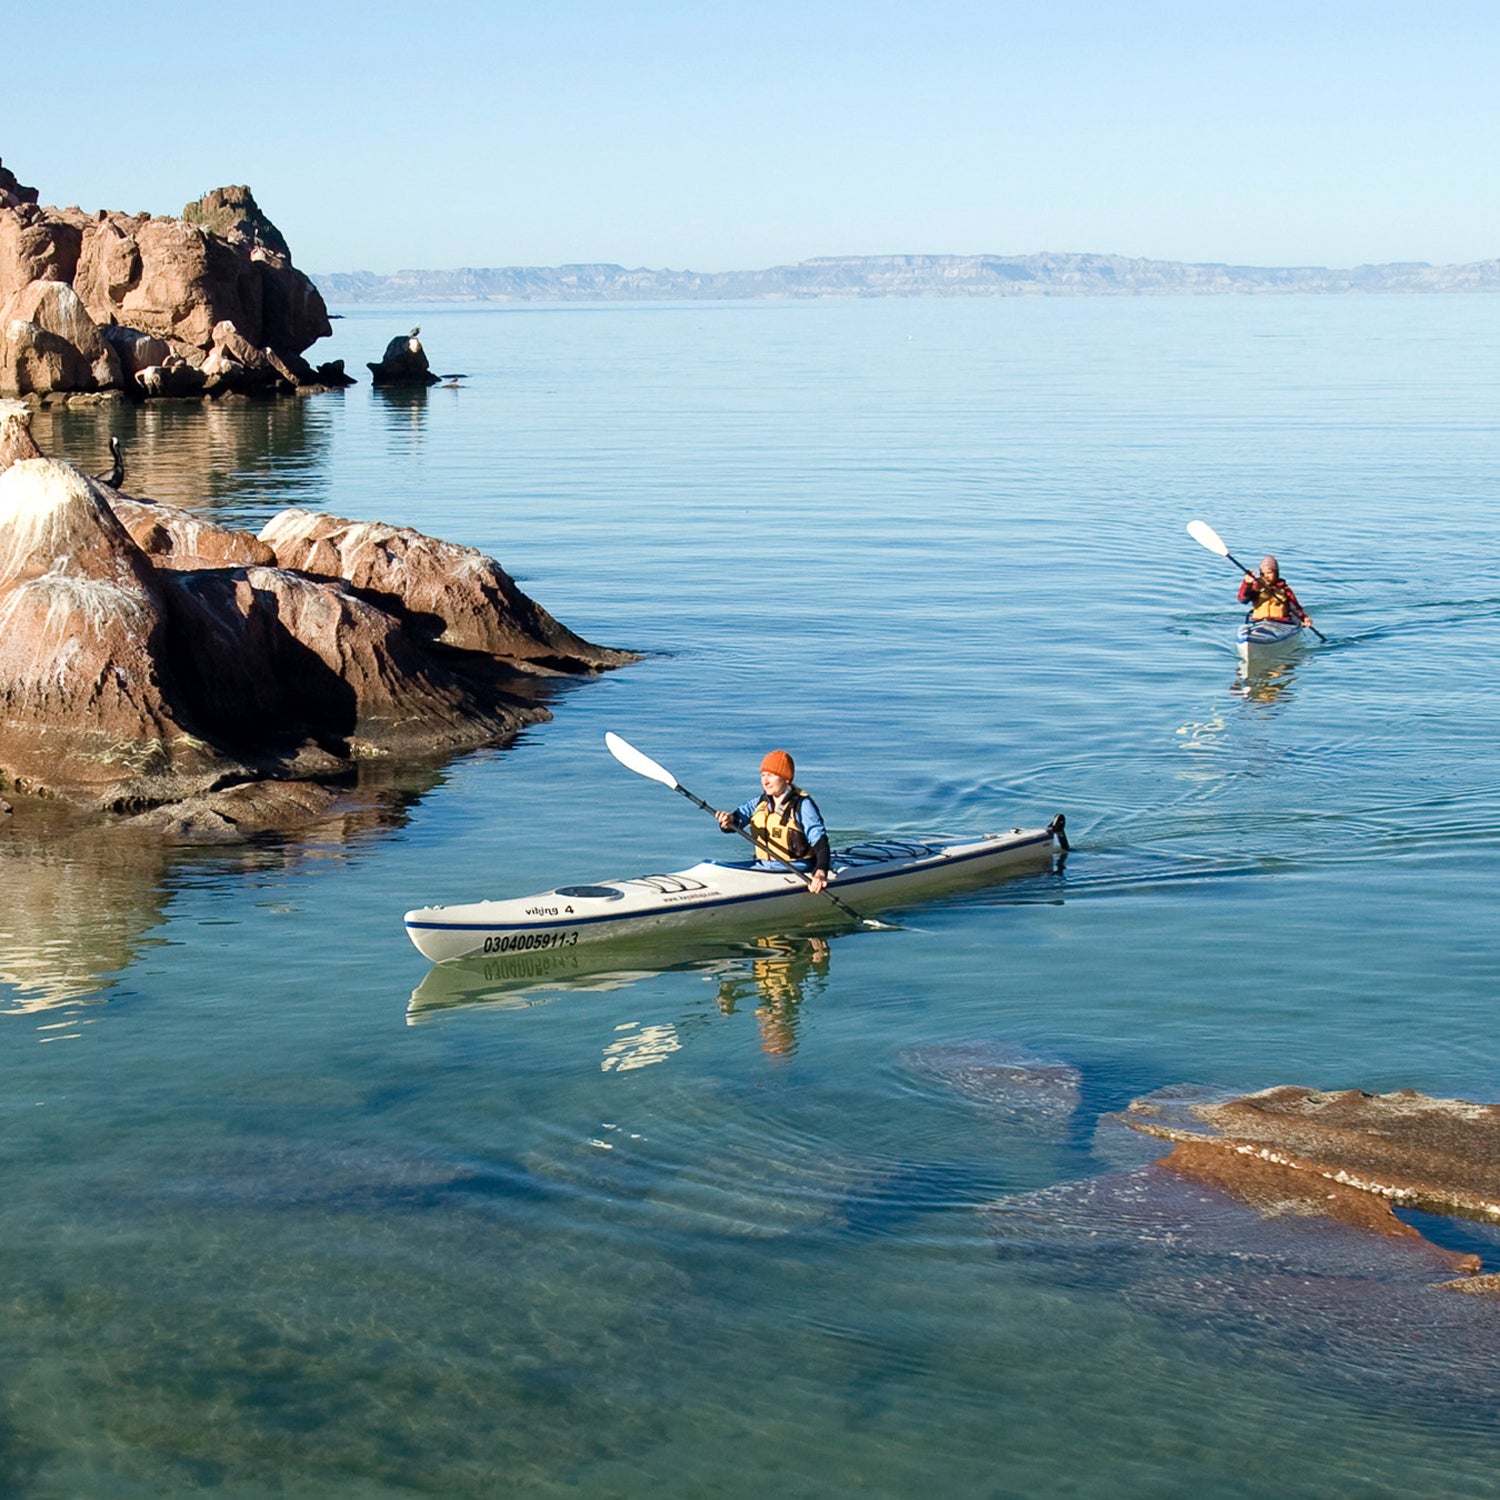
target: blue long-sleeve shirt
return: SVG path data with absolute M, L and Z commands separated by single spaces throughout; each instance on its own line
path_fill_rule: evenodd
M 811 850 L 817 851 L 820 841 L 826 840 L 826 828 L 819 810 L 813 798 L 803 795 L 793 819 L 801 829 Z M 735 827 L 743 829 L 749 826 L 755 810 L 762 800 L 762 795 L 757 795 L 739 806 L 733 813 Z M 784 868 L 787 862 L 776 860 L 756 860 L 756 867 L 769 869 Z M 802 870 L 813 869 L 817 863 L 816 858 L 791 862 L 793 867 Z

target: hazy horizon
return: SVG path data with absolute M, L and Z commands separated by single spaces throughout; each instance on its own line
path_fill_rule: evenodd
M 587 0 L 560 7 L 457 2 L 428 10 L 338 0 L 313 8 L 266 0 L 252 30 L 234 13 L 163 0 L 127 26 L 100 0 L 14 10 L 5 27 L 13 67 L 0 158 L 49 203 L 172 214 L 212 186 L 248 182 L 303 266 L 392 272 L 412 268 L 612 264 L 716 273 L 850 255 L 1090 253 L 1195 264 L 1334 267 L 1411 262 L 1460 266 L 1500 255 L 1500 199 L 1484 190 L 1500 150 L 1492 81 L 1500 58 L 1500 10 L 1463 0 L 1426 14 L 1392 0 L 1299 7 L 1276 0 L 1250 15 L 1153 0 L 1127 8 L 1086 0 L 1049 6 L 939 0 L 919 13 L 881 0 L 700 6 L 673 0 L 623 7 Z M 59 74 L 87 61 L 114 103 L 59 107 Z M 920 242 L 945 250 L 895 253 L 880 247 Z
M 1308 262 L 1271 264 L 1234 257 L 1202 262 L 1175 256 L 1126 256 L 1118 252 L 1091 250 L 1067 250 L 1056 247 L 1029 251 L 887 251 L 833 253 L 762 265 L 731 266 L 714 270 L 692 265 L 643 265 L 615 259 L 567 260 L 546 264 L 531 262 L 500 262 L 396 267 L 390 270 L 376 270 L 369 266 L 311 267 L 298 263 L 310 276 L 351 275 L 395 276 L 414 273 L 452 274 L 472 270 L 555 270 L 588 266 L 614 267 L 622 270 L 714 276 L 756 272 L 823 261 L 944 260 L 1022 260 L 1047 257 L 1145 261 L 1165 265 L 1203 266 L 1220 265 L 1253 270 L 1346 270 L 1389 265 L 1470 265 L 1500 260 L 1500 251 L 1465 262 L 1442 262 L 1414 259 L 1392 261 L 1356 260 L 1338 266 Z

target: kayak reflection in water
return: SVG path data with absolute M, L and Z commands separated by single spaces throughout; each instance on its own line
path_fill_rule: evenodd
M 1249 703 L 1261 705 L 1273 705 L 1295 683 L 1295 668 L 1287 663 L 1276 663 L 1256 671 L 1246 671 L 1244 675 L 1235 679 L 1229 690 Z
M 794 869 L 808 874 L 808 889 L 817 894 L 831 881 L 829 842 L 820 812 L 808 793 L 793 784 L 794 760 L 785 750 L 772 750 L 761 762 L 761 794 L 732 811 L 715 811 L 719 826 L 725 832 L 749 831 L 756 852 L 756 869 Z
M 831 956 L 830 944 L 824 939 L 823 938 L 765 940 L 756 943 L 748 977 L 722 980 L 718 993 L 718 1006 L 724 1016 L 734 1015 L 741 1000 L 755 998 L 760 1001 L 755 1011 L 763 1051 L 774 1057 L 788 1057 L 795 1051 L 798 1011 L 805 997 L 804 987 L 811 979 L 820 991 L 827 980 Z
M 1258 574 L 1246 572 L 1239 587 L 1238 602 L 1251 606 L 1247 618 L 1251 621 L 1292 621 L 1312 626 L 1312 619 L 1301 606 L 1289 584 L 1280 576 L 1277 558 L 1269 555 L 1262 560 Z

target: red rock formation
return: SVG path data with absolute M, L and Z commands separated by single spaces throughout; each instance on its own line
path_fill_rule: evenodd
M 488 703 L 427 655 L 398 618 L 361 599 L 344 584 L 273 567 L 176 573 L 164 580 L 174 626 L 195 648 L 182 665 L 199 714 L 219 742 L 252 750 L 288 750 L 310 741 L 343 762 L 395 754 L 451 752 L 506 738 L 520 720 L 507 706 Z
M 324 303 L 311 281 L 293 266 L 285 241 L 245 187 L 221 188 L 186 206 L 180 219 L 41 207 L 5 186 L 10 173 L 0 174 L 0 305 L 39 283 L 70 283 L 89 328 L 78 325 L 89 348 L 40 321 L 48 339 L 25 333 L 8 340 L 0 320 L 0 394 L 121 388 L 124 382 L 114 349 L 128 346 L 131 388 L 142 394 L 189 394 L 220 389 L 267 391 L 315 384 L 320 378 L 301 357 L 305 349 L 331 332 Z M 100 367 L 99 331 L 117 327 L 123 332 L 106 337 L 114 369 Z M 138 347 L 141 338 L 157 339 L 166 351 L 149 360 Z M 76 359 L 53 346 L 58 339 L 73 346 Z
M 114 389 L 122 383 L 119 357 L 107 343 L 72 288 L 64 281 L 35 279 L 0 305 L 0 385 L 19 394 Z
M 39 208 L 33 200 L 10 209 L 0 205 L 0 302 L 6 299 L 34 280 L 72 281 L 78 265 L 85 219 L 74 212 Z
M 253 533 L 214 525 L 191 511 L 167 504 L 139 501 L 111 491 L 107 496 L 109 504 L 137 546 L 145 553 L 156 567 L 178 570 L 274 565 L 277 561 L 273 549 Z
M 1120 1119 L 1134 1129 L 1178 1143 L 1163 1164 L 1174 1171 L 1206 1181 L 1265 1211 L 1317 1213 L 1386 1234 L 1407 1237 L 1415 1233 L 1390 1211 L 1395 1203 L 1442 1215 L 1461 1215 L 1493 1222 L 1500 1220 L 1500 1106 L 1429 1097 L 1407 1089 L 1380 1096 L 1353 1090 L 1329 1093 L 1298 1086 L 1284 1086 L 1229 1100 L 1174 1105 L 1150 1100 L 1136 1101 Z M 1456 1269 L 1478 1270 L 1478 1257 L 1458 1257 Z
M 0 785 L 50 793 L 99 810 L 177 806 L 145 821 L 165 837 L 224 839 L 262 819 L 313 817 L 304 796 L 225 797 L 233 784 L 327 777 L 376 758 L 440 754 L 505 741 L 523 724 L 541 719 L 536 663 L 586 671 L 632 659 L 580 640 L 520 592 L 498 566 L 467 549 L 449 549 L 413 531 L 336 522 L 330 534 L 364 558 L 363 548 L 386 549 L 380 566 L 366 558 L 361 574 L 381 587 L 361 590 L 342 578 L 277 567 L 272 545 L 247 533 L 214 526 L 185 511 L 131 499 L 69 467 L 35 455 L 23 406 L 0 413 Z M 487 600 L 501 622 L 486 633 L 467 615 L 472 639 L 491 641 L 491 649 L 452 650 L 435 641 L 443 623 L 404 604 L 405 595 L 444 604 L 431 578 L 444 567 L 469 576 L 454 597 L 473 613 Z M 417 585 L 404 587 L 403 559 L 412 558 Z M 332 540 L 324 562 L 342 561 Z
M 50 789 L 106 805 L 154 802 L 205 788 L 227 770 L 217 753 L 200 739 L 181 708 L 164 652 L 165 611 L 153 571 L 92 483 L 67 465 L 37 457 L 19 461 L 0 473 L 0 769 L 21 789 Z
M 569 630 L 523 593 L 498 563 L 473 549 L 431 538 L 410 528 L 363 522 L 292 508 L 279 513 L 262 530 L 259 537 L 273 548 L 278 566 L 345 581 L 374 602 L 395 605 L 429 627 L 432 638 L 444 645 L 565 671 L 589 670 L 617 666 L 636 658 L 630 653 L 592 645 Z
M 41 453 L 30 433 L 30 409 L 22 403 L 0 400 L 0 473 L 19 460 L 40 457 Z
M 1408 1090 L 1380 1096 L 1355 1090 L 1327 1093 L 1299 1086 L 1285 1086 L 1221 1102 L 1194 1104 L 1186 1119 L 1168 1123 L 1132 1109 L 1126 1119 L 1134 1128 L 1171 1139 L 1207 1140 L 1224 1151 L 1275 1162 L 1438 1213 L 1458 1213 L 1500 1220 L 1500 1106 L 1433 1098 Z

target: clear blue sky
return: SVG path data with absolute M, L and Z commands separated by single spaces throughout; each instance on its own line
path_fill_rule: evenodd
M 1500 257 L 1500 4 L 1458 0 L 1267 3 L 911 0 L 803 0 L 799 3 L 555 0 L 213 4 L 206 0 L 0 0 L 4 76 L 0 158 L 49 202 L 171 213 L 212 185 L 248 181 L 306 270 L 603 262 L 707 270 L 752 268 L 830 254 L 1092 251 L 1170 259 L 1343 266 L 1391 260 L 1466 261 Z

